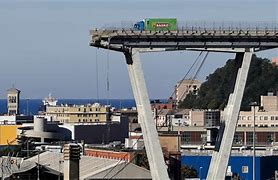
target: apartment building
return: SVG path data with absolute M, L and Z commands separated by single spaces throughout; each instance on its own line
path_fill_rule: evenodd
M 251 111 L 240 111 L 240 113 L 238 119 L 238 127 L 253 127 L 254 125 L 254 119 L 255 121 L 255 126 L 258 127 L 278 127 L 278 92 L 276 96 L 272 93 L 268 93 L 268 95 L 266 96 L 261 96 L 261 103 L 260 107 L 258 106 L 252 107 Z
M 200 87 L 201 86 L 201 82 L 196 79 L 185 79 L 183 80 L 178 82 L 176 86 L 175 87 L 175 92 L 176 102 L 179 102 L 184 100 L 189 93 L 191 93 L 195 95 L 197 95 Z
M 200 126 L 200 127 L 204 126 L 204 116 L 205 111 L 203 110 L 183 109 L 177 109 L 173 110 L 167 109 L 162 109 L 157 111 L 156 122 L 157 126 Z
M 110 114 L 111 116 L 110 109 L 112 107 L 105 105 L 101 105 L 98 103 L 93 103 L 95 104 L 79 105 L 72 105 L 64 104 L 66 105 L 48 106 L 46 108 L 46 114 L 47 116 L 51 116 L 54 121 L 58 121 L 62 123 L 104 123 L 108 121 L 110 121 Z

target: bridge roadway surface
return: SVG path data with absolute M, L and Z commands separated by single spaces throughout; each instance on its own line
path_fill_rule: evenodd
M 255 51 L 257 51 L 274 48 L 278 47 L 278 28 L 266 29 L 220 29 L 216 30 L 208 29 L 210 30 L 199 28 L 190 28 L 192 29 L 173 31 L 144 31 L 122 30 L 91 30 L 90 33 L 91 37 L 90 46 L 100 47 L 123 52 L 131 48 L 163 48 L 166 50 L 185 50 L 188 48 L 254 48 Z

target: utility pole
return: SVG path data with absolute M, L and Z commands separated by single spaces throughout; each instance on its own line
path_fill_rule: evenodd
M 255 143 L 256 134 L 254 133 L 256 132 L 255 129 L 256 131 L 255 127 L 256 123 L 255 121 L 256 117 L 255 119 L 255 114 L 257 103 L 258 102 L 254 102 L 250 103 L 251 108 L 252 106 L 253 112 L 253 180 L 256 180 L 256 175 L 255 171 L 256 165 L 255 160 L 256 156 Z
M 37 174 L 37 180 L 40 180 L 40 169 L 39 171 L 40 167 L 40 163 L 39 159 L 40 151 L 38 151 L 38 159 L 37 172 L 38 176 Z

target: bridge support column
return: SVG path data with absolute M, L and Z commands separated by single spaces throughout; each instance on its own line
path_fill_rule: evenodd
M 219 132 L 219 136 L 218 143 L 220 143 L 219 150 L 213 153 L 211 161 L 207 178 L 209 180 L 224 180 L 226 175 L 227 168 L 230 155 L 233 142 L 234 136 L 236 130 L 241 103 L 244 91 L 248 73 L 253 53 L 253 49 L 246 49 L 246 52 L 240 52 L 236 53 L 236 60 L 242 60 L 241 68 L 239 68 L 234 89 L 233 93 L 230 95 L 229 100 L 223 115 L 224 121 L 220 124 L 224 125 L 220 129 L 224 130 Z
M 125 53 L 126 62 L 127 62 L 128 71 L 133 92 L 136 103 L 138 113 L 138 117 L 141 127 L 142 131 L 147 155 L 152 177 L 153 180 L 165 180 L 169 179 L 166 166 L 163 155 L 159 139 L 151 109 L 150 103 L 148 95 L 145 81 L 144 76 L 141 65 L 139 53 L 140 49 L 133 48 L 130 53 Z

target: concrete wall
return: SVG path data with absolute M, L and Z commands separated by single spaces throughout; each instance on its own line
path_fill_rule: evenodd
M 276 96 L 261 96 L 261 106 L 263 106 L 264 110 L 267 111 L 278 111 L 278 95 Z
M 180 137 L 179 139 L 177 135 L 159 135 L 160 143 L 162 147 L 163 148 L 167 150 L 168 152 L 171 151 L 179 151 L 180 141 Z
M 204 111 L 194 110 L 189 112 L 190 114 L 191 123 L 190 126 L 204 126 Z

